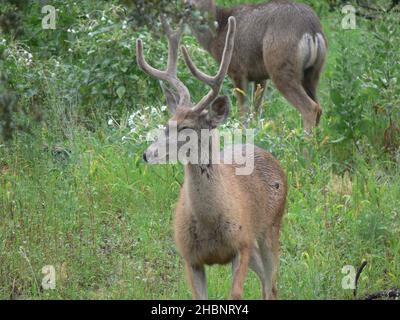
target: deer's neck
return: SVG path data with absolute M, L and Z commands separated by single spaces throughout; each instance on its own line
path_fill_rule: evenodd
M 218 208 L 221 201 L 220 190 L 219 186 L 221 174 L 220 175 L 221 165 L 215 162 L 220 153 L 219 148 L 219 143 L 214 132 L 209 141 L 209 145 L 203 144 L 201 146 L 201 153 L 207 148 L 208 152 L 206 156 L 202 155 L 202 160 L 196 164 L 190 163 L 185 166 L 185 177 L 184 190 L 190 211 L 197 216 L 198 220 L 206 224 L 212 224 L 219 220 L 219 212 Z M 207 157 L 209 161 L 204 161 Z
M 186 199 L 190 208 L 191 214 L 195 215 L 199 222 L 209 225 L 215 224 L 220 218 L 219 210 L 215 210 L 218 205 L 218 184 L 219 176 L 218 178 L 219 165 L 199 165 L 189 164 L 185 166 L 185 191 L 187 199 Z M 223 199 L 219 199 L 219 201 L 223 201 Z
M 193 26 L 192 31 L 194 35 L 202 47 L 208 51 L 209 52 L 211 52 L 213 47 L 213 43 L 215 42 L 217 35 L 215 30 L 208 26 L 204 28 Z

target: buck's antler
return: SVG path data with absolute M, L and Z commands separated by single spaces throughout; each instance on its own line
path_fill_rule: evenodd
M 191 104 L 190 93 L 186 86 L 177 77 L 177 64 L 179 44 L 183 30 L 182 24 L 177 30 L 172 30 L 165 17 L 161 15 L 161 23 L 164 31 L 167 36 L 169 47 L 167 69 L 163 71 L 154 68 L 148 64 L 143 55 L 143 45 L 141 39 L 138 39 L 136 43 L 137 63 L 142 70 L 154 78 L 168 82 L 176 91 L 179 98 L 178 106 L 190 106 Z M 173 113 L 175 110 L 171 108 Z
M 194 107 L 194 110 L 200 112 L 206 108 L 218 95 L 224 79 L 228 70 L 231 61 L 234 45 L 234 40 L 236 29 L 236 22 L 235 18 L 231 16 L 228 21 L 229 25 L 228 30 L 226 37 L 225 45 L 219 70 L 217 74 L 213 77 L 207 75 L 198 69 L 193 62 L 190 57 L 187 50 L 184 46 L 181 47 L 185 62 L 193 75 L 198 79 L 211 87 L 211 89 L 207 95 L 203 97 L 199 103 Z

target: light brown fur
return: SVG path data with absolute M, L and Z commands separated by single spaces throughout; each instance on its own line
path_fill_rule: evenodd
M 189 129 L 196 132 L 199 139 L 200 155 L 210 157 L 204 161 L 192 161 L 185 165 L 185 179 L 176 209 L 175 222 L 175 238 L 178 248 L 185 260 L 187 274 L 194 298 L 207 299 L 205 265 L 232 263 L 233 275 L 231 298 L 242 299 L 245 278 L 249 267 L 253 269 L 261 279 L 263 290 L 263 298 L 277 298 L 276 277 L 279 261 L 279 233 L 286 200 L 287 188 L 286 176 L 278 163 L 271 154 L 259 148 L 248 145 L 227 148 L 219 155 L 220 161 L 211 164 L 218 145 L 212 134 L 207 144 L 201 144 L 201 130 L 208 129 L 215 134 L 215 128 L 227 119 L 230 109 L 230 100 L 226 97 L 217 97 L 226 74 L 233 51 L 236 22 L 234 18 L 230 18 L 228 31 L 224 48 L 224 57 L 217 75 L 213 77 L 203 74 L 196 68 L 185 49 L 183 49 L 184 58 L 191 72 L 199 79 L 211 86 L 210 92 L 195 106 L 191 103 L 188 89 L 177 77 L 177 53 L 181 32 L 171 30 L 165 19 L 161 20 L 169 41 L 169 52 L 167 68 L 164 72 L 153 68 L 145 61 L 143 54 L 143 45 L 140 38 L 137 42 L 137 61 L 139 66 L 149 74 L 168 83 L 172 88 L 164 88 L 169 106 L 174 115 L 165 131 L 165 137 L 160 138 L 149 147 L 143 155 L 145 161 L 156 164 L 158 160 L 168 158 L 168 154 L 160 154 L 159 146 L 169 141 L 169 146 L 175 144 L 178 151 L 182 142 L 178 139 L 169 137 L 172 129 L 179 133 Z M 246 175 L 238 175 L 237 169 L 243 166 L 236 162 L 226 163 L 224 153 L 232 155 L 230 159 L 236 161 L 238 153 L 254 163 L 253 170 Z
M 248 176 L 235 176 L 235 165 L 213 165 L 207 168 L 207 175 L 198 165 L 186 165 L 185 170 L 185 179 L 176 209 L 175 224 L 175 238 L 178 248 L 187 263 L 193 268 L 202 268 L 206 265 L 230 263 L 237 255 L 246 258 L 241 263 L 243 270 L 235 281 L 241 283 L 232 292 L 232 298 L 241 298 L 248 262 L 253 250 L 258 250 L 258 243 L 263 243 L 271 249 L 277 262 L 279 258 L 279 234 L 282 217 L 284 213 L 287 185 L 286 177 L 278 162 L 271 155 L 262 149 L 255 148 L 255 165 L 254 172 Z M 277 267 L 276 265 L 271 279 L 273 293 L 268 297 L 276 298 L 276 277 Z M 198 297 L 196 289 L 192 287 L 194 297 Z M 263 297 L 269 296 L 264 291 Z M 189 280 L 191 275 L 189 271 Z

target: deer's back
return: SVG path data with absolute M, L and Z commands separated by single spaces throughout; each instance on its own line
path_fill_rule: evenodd
M 217 11 L 217 19 L 219 26 L 219 33 L 212 53 L 218 61 L 221 59 L 227 25 L 229 16 L 235 16 L 237 23 L 237 31 L 235 39 L 235 47 L 229 72 L 231 77 L 245 73 L 248 74 L 249 80 L 253 81 L 265 79 L 269 77 L 268 72 L 264 66 L 264 53 L 266 45 L 270 48 L 272 55 L 277 55 L 287 54 L 296 50 L 299 42 L 303 35 L 307 33 L 313 36 L 319 33 L 324 34 L 319 19 L 310 7 L 306 5 L 287 1 L 272 1 L 264 4 L 244 5 L 232 8 L 219 8 Z

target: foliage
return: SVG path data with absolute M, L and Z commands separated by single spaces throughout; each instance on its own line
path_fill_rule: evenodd
M 372 50 L 374 54 L 370 62 L 366 66 L 367 70 L 367 81 L 372 82 L 372 86 L 379 90 L 381 103 L 377 111 L 391 119 L 398 117 L 400 109 L 400 98 L 398 90 L 400 83 L 400 66 L 398 62 L 400 58 L 400 53 L 398 49 L 398 44 L 400 40 L 400 27 L 397 22 L 399 17 L 396 13 L 392 15 L 388 15 L 383 18 L 381 23 L 374 25 L 374 36 L 377 40 L 373 42 Z
M 11 139 L 15 128 L 14 115 L 17 111 L 16 109 L 17 101 L 17 96 L 14 92 L 10 90 L 8 82 L 7 71 L 4 66 L 3 60 L 5 40 L 3 39 L 0 43 L 0 136 L 6 141 Z M 18 10 L 20 6 L 18 6 L 19 2 L 8 0 L 3 6 L 2 11 L 0 11 L 0 30 L 1 32 L 9 35 L 14 38 L 21 35 L 23 31 L 21 27 L 21 12 Z
M 13 119 L 13 115 L 16 111 L 17 98 L 15 94 L 9 90 L 8 90 L 6 82 L 4 79 L 0 79 L 0 124 L 1 134 L 4 138 L 4 140 L 11 140 L 14 126 Z
M 184 9 L 183 1 L 179 0 L 167 1 L 169 0 L 152 0 L 148 1 L 144 0 L 125 0 L 124 3 L 130 8 L 131 14 L 131 22 L 135 28 L 141 28 L 145 26 L 154 31 L 156 30 L 154 22 L 159 20 L 160 15 L 162 14 L 167 16 L 178 22 L 186 16 L 188 11 Z
M 375 25 L 372 37 L 369 31 L 361 32 L 357 31 L 348 33 L 337 41 L 340 49 L 336 58 L 331 79 L 332 87 L 330 94 L 333 105 L 328 114 L 331 120 L 331 127 L 337 131 L 337 140 L 349 139 L 356 143 L 364 136 L 371 132 L 371 128 L 376 129 L 384 122 L 386 127 L 392 122 L 392 118 L 399 119 L 399 108 L 398 81 L 400 74 L 400 68 L 398 62 L 400 58 L 400 53 L 396 45 L 400 39 L 398 30 L 397 15 L 388 15 L 381 19 L 381 23 Z M 371 50 L 366 51 L 356 50 L 362 45 L 358 42 L 367 40 Z
M 167 48 L 165 38 L 155 39 L 151 33 L 161 27 L 155 21 L 152 30 L 139 21 L 130 21 L 132 12 L 117 1 L 94 1 L 68 2 L 57 0 L 52 3 L 58 9 L 56 30 L 41 30 L 40 1 L 20 7 L 23 33 L 18 37 L 9 32 L 0 34 L 0 44 L 2 80 L 0 84 L 0 125 L 3 131 L 19 129 L 6 144 L 0 143 L 0 298 L 26 299 L 139 298 L 190 298 L 190 293 L 183 275 L 184 269 L 173 242 L 172 227 L 173 211 L 183 177 L 182 166 L 147 166 L 142 163 L 141 155 L 146 146 L 145 138 L 149 130 L 164 125 L 169 117 L 158 82 L 141 72 L 136 65 L 134 43 L 139 36 L 143 40 L 146 57 L 156 68 L 165 66 Z M 282 232 L 282 254 L 279 281 L 280 299 L 353 299 L 352 292 L 341 289 L 342 267 L 350 264 L 356 267 L 365 259 L 368 263 L 359 281 L 359 297 L 377 291 L 399 286 L 400 260 L 399 224 L 400 165 L 399 132 L 399 63 L 400 59 L 398 13 L 383 14 L 373 20 L 358 18 L 356 30 L 342 30 L 340 7 L 330 13 L 325 2 L 307 0 L 319 13 L 329 40 L 329 57 L 318 92 L 324 112 L 320 126 L 310 138 L 303 135 L 299 112 L 289 105 L 270 84 L 260 118 L 253 117 L 250 126 L 256 130 L 255 143 L 273 153 L 279 160 L 288 176 L 289 186 L 288 205 Z M 230 267 L 210 268 L 208 281 L 212 298 L 227 298 L 230 284 Z M 212 74 L 218 66 L 189 34 L 183 40 L 196 64 Z M 209 90 L 191 76 L 183 62 L 179 60 L 179 76 L 189 87 L 195 101 Z M 56 290 L 41 290 L 42 268 L 52 264 L 56 271 Z M 260 298 L 260 287 L 254 275 L 250 274 L 245 287 L 245 298 Z M 225 129 L 241 127 L 233 98 L 233 109 Z M 226 79 L 222 93 L 233 97 L 233 85 Z M 239 0 L 223 0 L 218 3 L 227 6 L 243 2 Z M 13 6 L 1 2 L 0 11 Z

